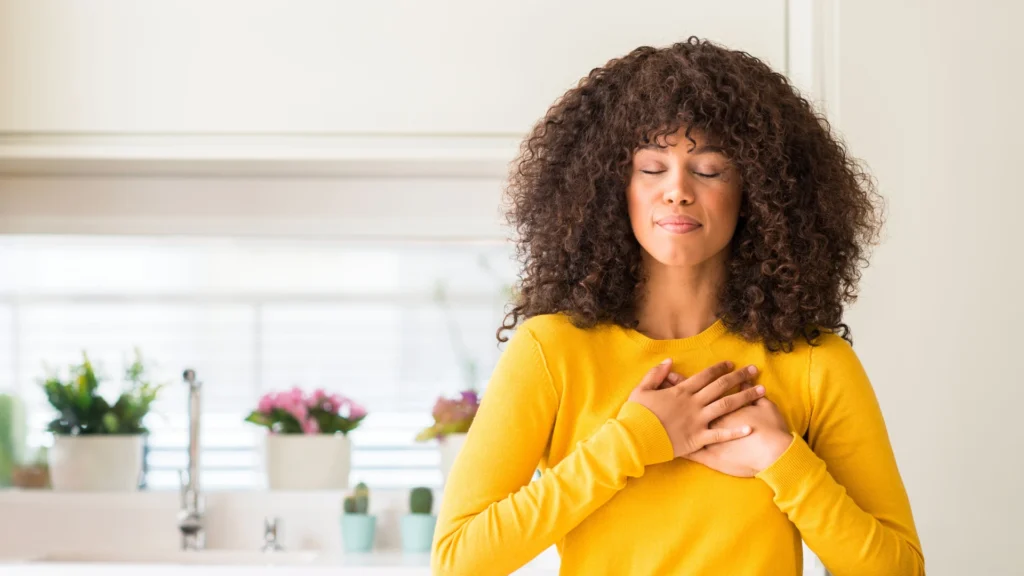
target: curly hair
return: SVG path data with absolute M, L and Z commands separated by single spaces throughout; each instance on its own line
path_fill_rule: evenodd
M 771 351 L 791 351 L 798 336 L 813 344 L 822 331 L 835 332 L 852 343 L 848 326 L 842 322 L 843 304 L 853 302 L 870 245 L 876 241 L 882 221 L 881 203 L 872 180 L 832 131 L 829 125 L 783 76 L 752 55 L 693 37 L 665 48 L 641 47 L 594 70 L 554 103 L 523 141 L 506 186 L 507 218 L 517 235 L 516 250 L 521 266 L 515 299 L 496 335 L 500 342 L 520 321 L 540 314 L 563 313 L 580 329 L 607 322 L 634 329 L 645 283 L 641 248 L 630 227 L 626 194 L 635 149 L 684 128 L 686 136 L 697 130 L 721 147 L 742 178 L 743 197 L 736 231 L 731 241 L 725 280 L 720 290 L 718 316 L 729 330 L 749 340 L 760 341 Z

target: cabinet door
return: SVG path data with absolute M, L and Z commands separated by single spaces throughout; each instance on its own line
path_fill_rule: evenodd
M 251 133 L 461 135 L 523 134 L 557 97 L 593 69 L 639 45 L 665 45 L 697 34 L 747 51 L 780 68 L 785 65 L 786 0 L 736 0 L 725 2 L 686 0 L 647 0 L 635 3 L 605 0 L 376 0 L 372 2 L 268 0 L 121 0 L 32 1 L 0 2 L 0 133 L 230 134 Z

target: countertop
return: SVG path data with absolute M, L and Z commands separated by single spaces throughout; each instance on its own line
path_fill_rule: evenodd
M 157 555 L 158 561 L 144 561 L 145 555 L 124 554 L 115 562 L 97 560 L 86 555 L 67 554 L 19 559 L 0 559 L 0 571 L 6 576 L 74 575 L 79 576 L 134 576 L 141 574 L 160 576 L 178 576 L 185 567 L 190 575 L 205 574 L 221 576 L 301 574 L 320 575 L 355 574 L 371 576 L 427 576 L 431 574 L 428 554 L 412 554 L 388 551 L 359 554 L 321 554 L 313 552 L 285 553 L 281 562 L 275 562 L 270 554 L 267 563 L 261 563 L 252 552 L 206 551 L 182 561 L 175 559 L 174 555 Z M 552 565 L 551 557 L 541 556 L 514 574 L 518 576 L 555 576 L 558 572 L 557 564 Z M 299 558 L 305 554 L 313 558 Z
M 83 576 L 99 575 L 178 574 L 185 568 L 190 574 L 247 575 L 302 573 L 300 574 L 356 574 L 372 576 L 430 576 L 430 558 L 428 553 L 409 553 L 387 550 L 364 553 L 344 553 L 313 551 L 278 552 L 266 553 L 243 550 L 206 550 L 198 552 L 168 551 L 155 551 L 145 552 L 126 550 L 118 553 L 62 552 L 19 558 L 0 559 L 0 573 L 13 576 L 20 575 L 69 574 Z M 515 573 L 518 576 L 555 576 L 558 572 L 558 555 L 549 549 Z

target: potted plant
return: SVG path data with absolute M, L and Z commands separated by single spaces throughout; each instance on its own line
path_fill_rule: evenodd
M 416 437 L 417 441 L 438 440 L 441 459 L 441 469 L 443 477 L 446 481 L 452 465 L 465 440 L 466 436 L 479 408 L 480 400 L 475 390 L 466 390 L 461 393 L 458 399 L 449 399 L 441 396 L 435 404 L 432 413 L 434 424 L 420 432 Z
M 416 487 L 411 490 L 409 507 L 411 512 L 401 518 L 401 535 L 403 551 L 413 553 L 424 553 L 430 551 L 434 535 L 436 523 L 436 517 L 432 514 L 433 506 L 433 492 L 427 487 Z
M 342 521 L 342 532 L 344 551 L 349 552 L 367 552 L 371 550 L 374 544 L 376 524 L 376 517 L 369 514 L 369 490 L 365 483 L 358 483 L 353 494 L 344 499 Z
M 143 423 L 161 387 L 149 382 L 140 352 L 136 349 L 134 361 L 127 367 L 124 379 L 128 386 L 112 404 L 99 394 L 100 381 L 87 355 L 83 351 L 83 363 L 70 367 L 70 377 L 65 381 L 54 373 L 42 383 L 48 402 L 60 413 L 46 428 L 54 434 L 54 444 L 48 455 L 51 482 L 54 490 L 133 491 L 138 489 L 142 474 L 144 437 L 148 432 Z
M 256 409 L 244 420 L 268 428 L 265 444 L 265 463 L 269 489 L 275 490 L 340 490 L 348 488 L 351 456 L 351 445 L 348 433 L 357 428 L 367 415 L 366 409 L 349 398 L 336 394 L 328 394 L 320 388 L 307 396 L 299 387 L 286 391 L 268 393 L 261 398 Z
M 13 468 L 11 486 L 26 489 L 34 489 L 51 488 L 48 464 L 48 451 L 45 447 L 41 447 L 36 451 L 35 458 Z
M 26 425 L 24 404 L 18 396 L 4 394 L 0 394 L 0 488 L 12 485 L 13 477 L 15 470 L 21 463 L 24 456 L 26 435 Z

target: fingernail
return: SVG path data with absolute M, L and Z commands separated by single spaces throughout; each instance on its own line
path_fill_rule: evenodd
M 749 426 L 745 426 L 741 428 L 741 432 L 744 434 L 749 434 L 751 430 Z
M 734 366 L 734 365 L 731 361 L 727 361 L 726 360 L 725 365 L 728 370 L 732 370 Z
M 759 395 L 764 394 L 765 390 L 764 386 L 757 386 L 755 389 L 756 391 Z
M 754 366 L 752 365 L 747 368 L 747 370 L 748 372 L 753 375 L 757 373 L 757 368 Z
M 670 358 L 668 359 L 666 359 L 661 362 L 661 365 L 666 365 L 671 363 L 672 361 Z

